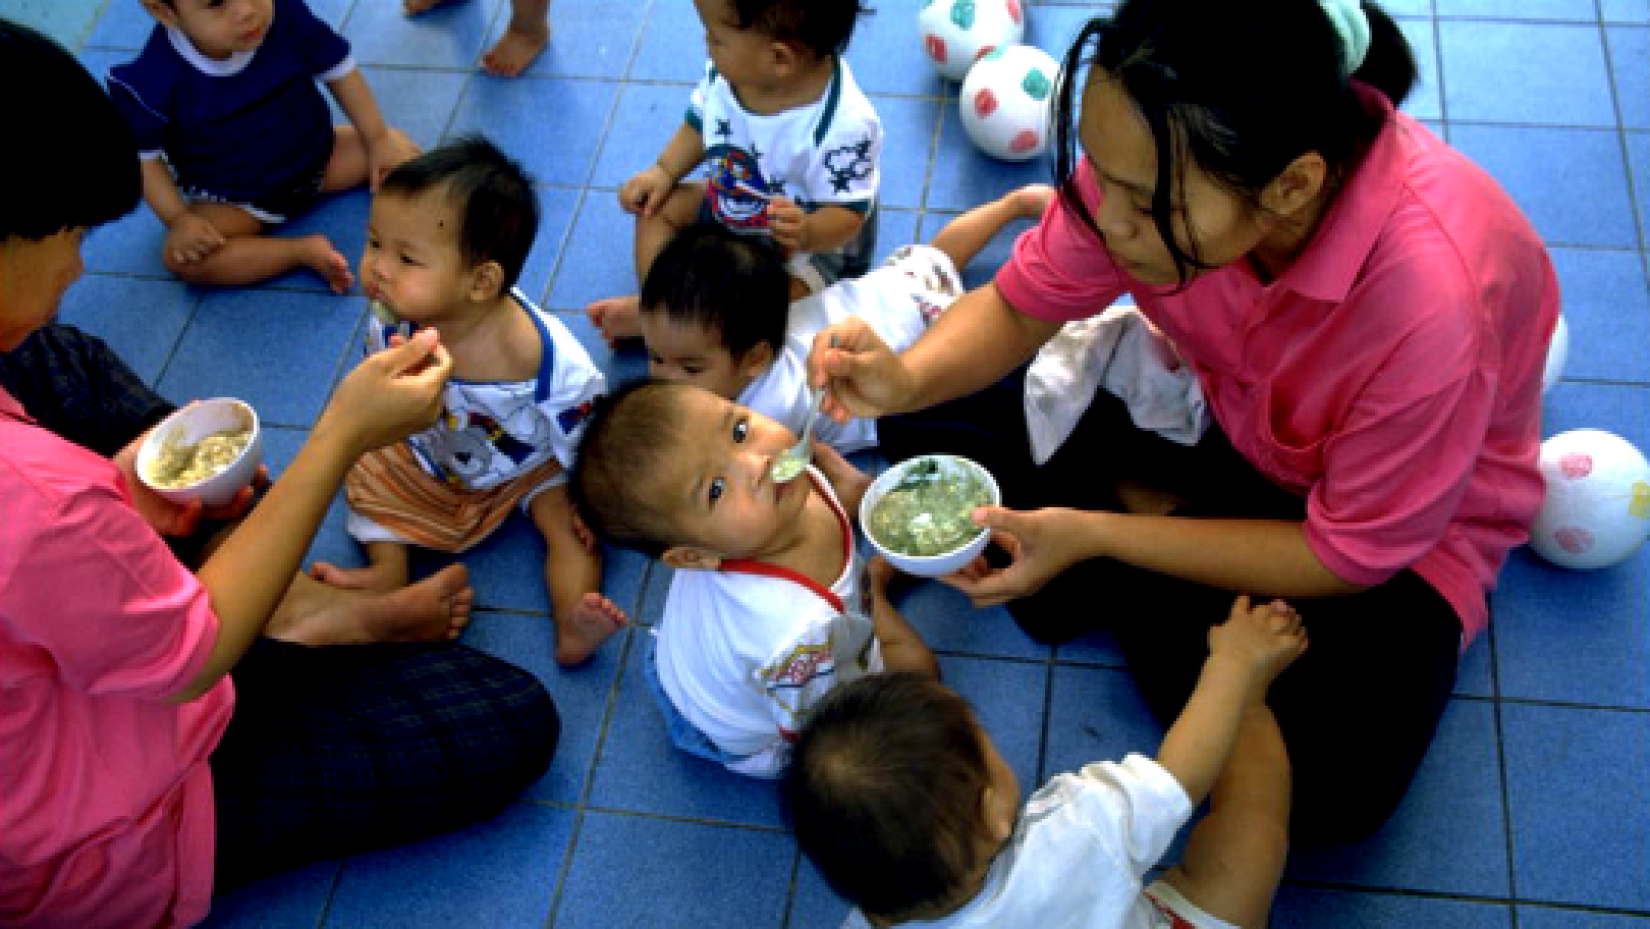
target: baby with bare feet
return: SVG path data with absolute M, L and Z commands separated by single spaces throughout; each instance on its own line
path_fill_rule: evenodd
M 626 387 L 598 405 L 583 439 L 571 486 L 576 507 L 599 537 L 644 551 L 675 569 L 645 673 L 676 747 L 741 774 L 772 778 L 783 772 L 804 713 L 837 685 L 886 669 L 939 677 L 935 657 L 887 597 L 892 570 L 884 560 L 863 566 L 851 519 L 870 480 L 828 446 L 815 442 L 815 465 L 788 482 L 774 480 L 774 459 L 797 440 L 789 428 L 698 386 L 646 380 Z
M 109 91 L 136 138 L 141 159 L 144 198 L 167 229 L 161 253 L 165 268 L 189 283 L 222 286 L 250 285 L 301 267 L 315 271 L 334 293 L 343 293 L 353 284 L 348 262 L 323 234 L 281 238 L 264 232 L 305 211 L 318 195 L 376 182 L 418 149 L 403 133 L 387 126 L 370 89 L 351 56 L 349 43 L 298 0 L 142 0 L 158 22 L 138 58 L 109 71 Z M 336 127 L 316 81 L 324 81 L 350 122 Z
M 313 566 L 314 578 L 338 587 L 388 591 L 407 584 L 409 544 L 456 554 L 489 537 L 517 505 L 529 515 L 549 545 L 544 568 L 556 632 L 556 660 L 565 666 L 582 663 L 627 620 L 622 610 L 600 593 L 602 566 L 600 553 L 571 508 L 565 481 L 592 402 L 605 391 L 605 378 L 563 323 L 539 309 L 515 285 L 538 230 L 539 207 L 531 182 L 520 166 L 487 140 L 471 136 L 422 154 L 389 173 L 373 200 L 360 274 L 372 307 L 368 349 L 374 352 L 426 327 L 436 329 L 453 359 L 453 378 L 444 390 L 442 415 L 432 427 L 362 457 L 345 480 L 349 533 L 366 547 L 369 565 L 351 570 L 323 562 Z
M 516 77 L 527 69 L 547 45 L 551 32 L 548 19 L 549 0 L 511 0 L 511 17 L 506 30 L 496 43 L 482 56 L 481 66 L 484 71 L 497 77 Z M 455 0 L 404 0 L 404 9 L 407 15 L 414 16 Z

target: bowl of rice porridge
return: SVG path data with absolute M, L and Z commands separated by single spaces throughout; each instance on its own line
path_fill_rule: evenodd
M 153 429 L 138 450 L 136 468 L 141 481 L 163 497 L 182 504 L 197 499 L 209 507 L 226 503 L 252 481 L 262 460 L 261 431 L 258 416 L 251 406 L 235 398 L 214 398 L 193 403 L 174 412 Z
M 914 457 L 889 468 L 874 480 L 861 499 L 860 524 L 872 547 L 903 573 L 936 578 L 960 570 L 985 549 L 990 530 L 972 523 L 971 514 L 979 506 L 1001 504 L 1000 490 L 991 474 L 979 464 L 962 456 L 937 454 Z

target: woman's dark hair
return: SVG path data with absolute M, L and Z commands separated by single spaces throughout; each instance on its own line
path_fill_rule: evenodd
M 459 216 L 459 249 L 468 265 L 474 267 L 489 261 L 497 262 L 504 272 L 503 289 L 514 286 L 530 252 L 538 230 L 539 208 L 536 191 L 522 166 L 484 137 L 474 134 L 435 148 L 399 165 L 387 175 L 379 191 L 412 197 L 442 187 Z
M 73 227 L 90 228 L 118 219 L 136 207 L 141 195 L 141 171 L 136 146 L 128 126 L 98 83 L 62 46 L 32 29 L 0 18 L 0 86 L 11 88 L 4 106 L 9 137 L 0 147 L 0 176 L 8 179 L 8 189 L 0 200 L 0 242 L 15 237 L 36 241 Z
M 711 330 L 735 359 L 743 358 L 757 344 L 767 344 L 775 356 L 781 350 L 788 322 L 790 281 L 782 251 L 769 236 L 741 236 L 716 223 L 696 223 L 677 234 L 656 256 L 643 281 L 639 302 L 643 313 L 662 313 L 671 320 Z
M 1416 79 L 1416 64 L 1406 39 L 1391 18 L 1372 2 L 1361 3 L 1372 33 L 1367 55 L 1354 73 L 1346 74 L 1342 41 L 1318 0 L 1125 0 L 1113 16 L 1096 18 L 1087 23 L 1065 56 L 1055 102 L 1055 169 L 1062 203 L 1095 228 L 1095 221 L 1076 188 L 1078 108 L 1083 90 L 1096 80 L 1116 80 L 1146 124 L 1156 146 L 1157 176 L 1150 212 L 1185 284 L 1193 269 L 1205 269 L 1193 240 L 1188 253 L 1174 237 L 1172 198 L 1190 161 L 1229 190 L 1258 208 L 1260 192 L 1298 156 L 1316 150 L 1328 165 L 1328 184 L 1338 184 L 1383 126 L 1382 113 L 1360 102 L 1351 79 L 1375 88 L 1397 106 L 1407 96 Z
M 821 58 L 844 53 L 858 18 L 872 11 L 857 0 L 728 0 L 735 17 L 735 25 L 741 30 L 756 30 L 761 34 L 777 40 L 795 42 Z
M 834 891 L 872 916 L 892 920 L 915 918 L 955 904 L 978 865 L 979 839 L 985 834 L 981 799 L 990 779 L 980 730 L 965 699 L 926 676 L 906 672 L 871 674 L 835 689 L 811 711 L 798 739 L 783 785 L 783 799 L 799 844 Z

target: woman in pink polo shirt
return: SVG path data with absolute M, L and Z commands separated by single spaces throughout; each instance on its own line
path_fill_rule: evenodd
M 0 18 L 0 85 L 14 89 L 3 105 L 14 132 L 0 148 L 0 175 L 11 183 L 0 197 L 0 927 L 142 927 L 191 925 L 205 917 L 213 893 L 270 872 L 425 836 L 494 815 L 545 771 L 560 730 L 553 703 L 532 674 L 448 640 L 467 620 L 472 594 L 460 566 L 396 591 L 341 590 L 295 572 L 345 472 L 362 452 L 404 437 L 435 418 L 451 360 L 435 339 L 422 336 L 368 359 L 342 380 L 293 461 L 250 513 L 250 493 L 217 517 L 245 514 L 192 572 L 161 539 L 199 524 L 201 507 L 180 508 L 143 489 L 131 468 L 137 437 L 169 408 L 95 339 L 49 322 L 65 290 L 80 276 L 82 233 L 132 210 L 141 190 L 132 138 L 101 88 L 64 49 L 33 31 Z
M 1294 832 L 1307 840 L 1342 841 L 1364 836 L 1389 817 L 1423 756 L 1453 686 L 1458 653 L 1487 623 L 1486 597 L 1509 549 L 1523 541 L 1542 494 L 1536 466 L 1541 366 L 1560 300 L 1550 262 L 1533 229 L 1493 180 L 1395 107 L 1415 81 L 1414 59 L 1394 22 L 1372 4 L 1343 0 L 1129 0 L 1110 18 L 1090 22 L 1065 58 L 1056 158 L 1062 193 L 991 283 L 959 300 L 918 343 L 897 357 L 854 320 L 822 332 L 814 344 L 814 376 L 830 380 L 834 414 L 881 415 L 940 408 L 902 421 L 959 424 L 960 450 L 980 454 L 1006 478 L 1005 508 L 983 512 L 1011 557 L 952 579 L 979 604 L 1006 603 L 1029 633 L 1054 642 L 1098 626 L 1113 630 L 1154 712 L 1171 720 L 1191 690 L 1206 650 L 1207 622 L 1235 592 L 1290 599 L 1308 621 L 1311 646 L 1269 695 L 1294 762 Z M 1060 452 L 1041 469 L 1030 466 L 1017 397 L 998 380 L 1030 358 L 1064 321 L 1096 314 L 1128 293 L 1199 376 L 1215 424 L 1191 449 L 1137 431 L 1117 402 L 1103 392 Z

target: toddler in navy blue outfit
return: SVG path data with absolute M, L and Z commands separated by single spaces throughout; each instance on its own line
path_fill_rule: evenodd
M 324 235 L 285 238 L 263 235 L 266 228 L 302 212 L 316 195 L 376 181 L 418 151 L 405 135 L 387 126 L 345 40 L 298 0 L 142 0 L 158 23 L 138 58 L 109 72 L 110 93 L 136 135 L 142 161 L 144 198 L 168 229 L 162 255 L 166 268 L 190 283 L 234 286 L 254 283 L 303 266 L 315 270 L 337 294 L 349 289 L 353 279 L 348 262 Z M 352 124 L 335 127 L 317 81 L 325 82 Z

